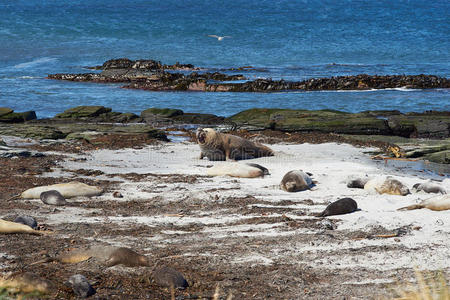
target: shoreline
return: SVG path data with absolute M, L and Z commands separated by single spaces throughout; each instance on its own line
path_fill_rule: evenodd
M 315 298 L 333 298 L 337 294 L 361 298 L 373 297 L 375 288 L 378 296 L 390 296 L 389 287 L 399 279 L 410 280 L 414 275 L 412 260 L 423 270 L 450 272 L 446 263 L 449 230 L 438 221 L 448 219 L 450 211 L 431 211 L 426 209 L 402 212 L 395 209 L 429 198 L 433 194 L 415 193 L 406 196 L 374 195 L 364 190 L 347 188 L 345 182 L 349 175 L 390 175 L 409 186 L 432 179 L 450 192 L 450 178 L 425 173 L 405 167 L 385 165 L 383 161 L 373 160 L 366 152 L 377 148 L 333 143 L 309 144 L 270 143 L 276 155 L 245 161 L 258 163 L 268 168 L 272 175 L 253 179 L 206 176 L 207 166 L 225 163 L 198 159 L 199 146 L 191 142 L 164 142 L 152 145 L 111 149 L 82 148 L 74 152 L 40 143 L 40 148 L 29 144 L 29 139 L 14 138 L 15 147 L 28 149 L 46 156 L 0 160 L 7 162 L 2 182 L 19 192 L 31 186 L 76 180 L 103 187 L 104 195 L 90 198 L 80 197 L 68 200 L 72 204 L 55 209 L 36 200 L 13 200 L 1 209 L 2 218 L 9 219 L 21 214 L 33 215 L 42 226 L 56 232 L 45 240 L 31 236 L 6 236 L 1 252 L 8 254 L 2 263 L 2 274 L 17 271 L 17 260 L 28 264 L 40 259 L 41 250 L 59 253 L 68 247 L 80 247 L 84 245 L 108 245 L 132 247 L 136 251 L 179 270 L 191 285 L 187 290 L 174 293 L 191 297 L 206 297 L 213 294 L 218 282 L 223 294 L 231 293 L 238 298 L 245 298 L 250 291 L 256 300 L 269 296 L 280 298 L 310 297 Z M 49 264 L 30 266 L 27 270 L 55 282 L 58 296 L 69 295 L 58 280 L 74 272 L 81 272 L 90 278 L 97 278 L 95 285 L 98 296 L 128 295 L 139 300 L 150 294 L 152 298 L 166 299 L 171 291 L 154 283 L 131 280 L 147 275 L 147 268 L 99 268 L 95 259 L 73 265 Z M 278 188 L 279 182 L 285 172 L 298 168 L 310 172 L 317 183 L 313 190 L 288 194 Z M 343 197 L 353 197 L 361 210 L 349 214 L 324 218 L 312 217 L 329 203 Z M 122 280 L 126 292 L 109 286 L 108 282 Z M 274 290 L 272 284 L 274 276 L 284 282 L 283 289 Z M 124 198 L 113 198 L 113 192 L 120 192 Z

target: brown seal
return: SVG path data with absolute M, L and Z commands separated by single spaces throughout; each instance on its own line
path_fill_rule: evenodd
M 200 159 L 207 157 L 210 161 L 236 160 L 250 159 L 268 156 L 273 156 L 274 152 L 268 147 L 259 143 L 253 142 L 237 136 L 217 132 L 211 128 L 198 128 L 196 135 L 198 143 L 201 149 Z
M 381 177 L 369 180 L 365 185 L 364 188 L 366 190 L 373 193 L 374 191 L 379 194 L 401 195 L 404 196 L 410 194 L 408 187 L 398 180 L 395 179 L 390 176 L 385 177 Z
M 289 192 L 294 192 L 303 191 L 311 188 L 315 185 L 314 184 L 310 176 L 306 173 L 301 170 L 292 170 L 285 174 L 283 178 L 282 179 L 280 186 L 282 190 Z
M 357 210 L 357 205 L 356 201 L 351 198 L 342 198 L 328 205 L 323 212 L 317 215 L 319 217 L 324 217 L 328 216 L 345 214 L 353 212 Z
M 427 208 L 431 210 L 438 211 L 449 210 L 450 208 L 450 195 L 446 194 L 442 195 L 441 195 L 426 199 L 420 203 L 397 209 L 400 210 L 409 210 Z

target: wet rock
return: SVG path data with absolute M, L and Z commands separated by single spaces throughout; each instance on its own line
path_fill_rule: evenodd
M 175 288 L 180 289 L 184 289 L 188 287 L 189 285 L 188 283 L 182 274 L 178 271 L 172 268 L 165 266 L 161 267 L 159 267 L 153 271 L 153 278 L 157 284 L 158 284 L 165 287 L 169 287 L 173 286 Z
M 111 108 L 107 108 L 103 106 L 76 106 L 78 107 L 71 108 L 66 110 L 62 113 L 56 115 L 55 118 L 65 118 L 76 119 L 94 117 L 98 116 L 105 113 L 111 112 Z
M 57 128 L 51 127 L 52 126 L 29 124 L 0 124 L 0 134 L 4 135 L 17 136 L 25 138 L 46 139 L 60 139 L 65 138 L 66 134 L 62 132 Z
M 73 290 L 76 295 L 83 298 L 86 298 L 95 294 L 96 290 L 92 287 L 86 277 L 80 274 L 78 274 L 71 276 L 67 281 L 67 285 L 69 285 Z
M 36 219 L 30 216 L 19 216 L 15 218 L 13 222 L 22 224 L 27 225 L 34 229 L 36 229 L 38 225 Z
M 406 137 L 425 138 L 445 138 L 450 136 L 450 113 L 446 114 L 445 112 L 426 112 L 424 113 L 417 113 L 393 116 L 388 118 L 388 124 L 394 135 Z
M 27 111 L 25 112 L 18 112 L 20 113 L 15 112 L 11 112 L 0 116 L 0 122 L 7 123 L 21 123 L 32 120 L 36 119 L 36 113 L 33 111 Z
M 183 113 L 185 114 L 175 116 L 171 118 L 174 121 L 178 123 L 191 124 L 198 124 L 213 125 L 222 124 L 225 122 L 225 118 L 223 117 L 212 114 L 189 113 L 188 113 Z
M 165 118 L 169 118 L 180 115 L 183 115 L 183 111 L 178 109 L 162 108 L 150 108 L 141 112 L 141 117 L 145 119 L 149 117 L 157 116 L 160 117 Z
M 444 164 L 450 164 L 450 150 L 446 150 L 444 151 L 436 152 L 431 154 L 425 155 L 424 158 L 432 162 Z
M 0 117 L 4 115 L 6 115 L 12 113 L 13 111 L 12 109 L 4 107 L 0 107 Z

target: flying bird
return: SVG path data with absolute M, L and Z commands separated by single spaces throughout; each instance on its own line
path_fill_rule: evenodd
M 223 36 L 211 35 L 207 35 L 210 37 L 217 38 L 219 42 L 220 41 L 221 41 L 225 38 L 231 38 L 231 36 Z

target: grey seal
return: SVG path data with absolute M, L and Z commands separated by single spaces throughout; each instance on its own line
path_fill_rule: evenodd
M 292 170 L 285 174 L 283 178 L 282 179 L 280 186 L 282 190 L 289 192 L 294 192 L 303 191 L 309 189 L 314 186 L 313 182 L 311 178 L 308 174 L 301 170 Z
M 53 205 L 62 206 L 68 204 L 68 202 L 67 202 L 62 194 L 56 190 L 48 190 L 50 191 L 43 192 L 40 194 L 40 198 L 42 202 L 49 205 Z

